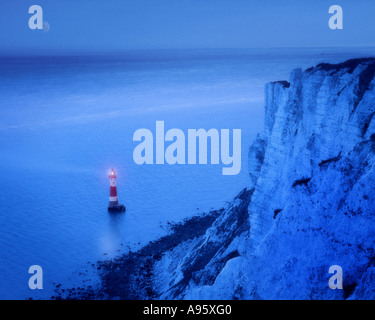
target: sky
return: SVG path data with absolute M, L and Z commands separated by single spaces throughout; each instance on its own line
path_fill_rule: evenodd
M 284 47 L 368 46 L 375 45 L 375 24 L 372 19 L 375 14 L 375 0 L 346 0 L 342 1 L 328 0 L 150 0 L 0 0 L 0 53 L 63 52 L 112 52 L 131 49 L 243 48 Z M 27 24 L 31 16 L 28 12 L 30 5 L 40 5 L 43 10 L 43 18 L 50 26 L 50 30 L 46 32 L 42 30 L 31 30 Z M 335 4 L 341 5 L 344 13 L 344 30 L 331 30 L 328 26 L 329 15 L 328 8 Z

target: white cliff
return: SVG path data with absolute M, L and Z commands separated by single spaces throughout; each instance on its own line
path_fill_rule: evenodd
M 249 185 L 217 219 L 204 235 L 188 244 L 184 243 L 172 251 L 166 252 L 154 269 L 155 283 L 161 298 L 260 299 L 375 299 L 375 198 L 374 194 L 375 178 L 375 59 L 358 59 L 336 65 L 322 64 L 304 71 L 297 69 L 292 72 L 289 82 L 283 81 L 266 84 L 265 90 L 265 117 L 264 132 L 257 137 L 249 151 Z M 344 279 L 344 290 L 331 290 L 328 286 L 329 268 L 332 264 L 342 266 Z

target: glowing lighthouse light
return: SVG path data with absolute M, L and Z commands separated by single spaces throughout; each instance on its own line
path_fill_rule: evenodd
M 114 170 L 112 169 L 109 175 L 110 181 L 110 195 L 109 200 L 108 211 L 113 212 L 124 212 L 126 209 L 124 205 L 119 205 L 117 193 L 116 180 L 116 174 Z

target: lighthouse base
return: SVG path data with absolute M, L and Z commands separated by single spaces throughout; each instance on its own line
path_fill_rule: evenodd
M 108 211 L 111 212 L 124 212 L 126 211 L 126 207 L 123 205 L 117 205 L 109 207 L 108 206 Z

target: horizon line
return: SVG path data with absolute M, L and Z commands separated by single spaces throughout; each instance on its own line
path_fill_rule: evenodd
M 109 50 L 59 50 L 55 49 L 41 50 L 30 50 L 27 52 L 16 50 L 5 50 L 4 52 L 0 52 L 0 57 L 9 57 L 16 56 L 20 57 L 47 56 L 80 56 L 103 55 L 112 55 L 133 52 L 151 52 L 176 51 L 180 52 L 187 51 L 215 51 L 223 50 L 221 51 L 236 50 L 268 50 L 281 49 L 279 50 L 288 49 L 362 49 L 375 49 L 375 44 L 371 45 L 360 45 L 338 46 L 282 46 L 242 47 L 209 47 L 205 48 L 201 47 L 191 48 L 192 47 L 186 48 L 133 48 Z

